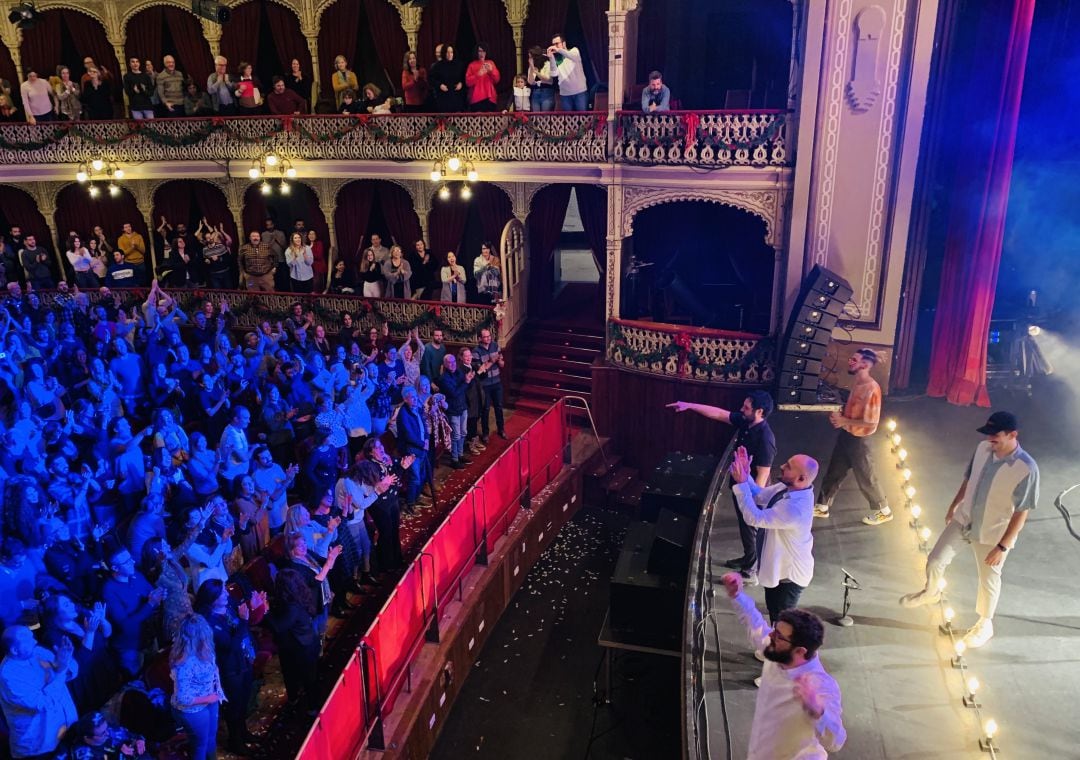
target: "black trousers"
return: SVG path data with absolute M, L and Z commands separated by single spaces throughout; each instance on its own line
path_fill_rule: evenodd
M 248 669 L 241 673 L 221 673 L 221 684 L 227 700 L 221 707 L 222 713 L 227 726 L 230 743 L 238 744 L 243 742 L 247 736 L 246 719 L 252 694 L 254 679 L 252 670 Z
M 505 432 L 503 410 L 503 388 L 501 381 L 493 385 L 483 387 L 483 398 L 481 403 L 480 428 L 482 433 L 485 437 L 490 433 L 489 408 L 494 407 L 494 412 L 497 432 L 501 434 Z
M 797 607 L 804 587 L 789 581 L 780 581 L 776 587 L 766 587 L 764 591 L 766 605 L 770 618 L 770 622 L 775 626 L 778 615 L 784 610 Z
M 886 499 L 876 477 L 874 462 L 867 437 L 857 437 L 845 430 L 840 430 L 834 448 L 821 488 L 820 502 L 830 507 L 849 471 L 854 471 L 856 482 L 862 494 L 872 508 L 877 509 L 886 505 Z
M 736 497 L 732 493 L 732 500 L 739 530 L 739 534 L 743 549 L 742 565 L 739 569 L 746 571 L 753 570 L 757 564 L 758 550 L 758 529 L 747 524 L 738 505 Z
M 375 551 L 380 570 L 385 571 L 403 568 L 404 562 L 400 540 L 400 525 L 401 519 L 400 504 L 396 493 L 382 496 L 368 508 L 375 523 L 378 534 Z
M 304 694 L 307 706 L 314 706 L 316 698 L 318 669 L 319 647 L 316 641 L 313 647 L 283 647 L 279 645 L 279 658 L 288 699 L 292 702 L 298 701 Z

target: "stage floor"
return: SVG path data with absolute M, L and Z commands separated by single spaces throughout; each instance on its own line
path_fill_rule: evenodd
M 848 743 L 836 757 L 869 760 L 877 758 L 975 758 L 989 756 L 979 750 L 975 711 L 962 706 L 963 685 L 959 672 L 951 667 L 948 638 L 937 633 L 942 614 L 937 607 L 906 610 L 898 605 L 899 596 L 922 587 L 925 560 L 900 493 L 900 478 L 883 429 L 874 437 L 878 472 L 897 518 L 874 528 L 860 522 L 869 509 L 849 476 L 827 520 L 815 520 L 815 576 L 801 603 L 829 621 L 838 617 L 842 600 L 841 565 L 858 579 L 863 589 L 853 593 L 853 628 L 827 624 L 822 661 L 841 686 Z M 1039 463 L 1042 480 L 1041 497 L 1007 562 L 993 641 L 965 656 L 971 673 L 979 678 L 983 718 L 993 717 L 999 726 L 1001 757 L 1078 757 L 1076 718 L 1080 689 L 1080 602 L 1075 579 L 1080 577 L 1080 544 L 1070 536 L 1052 500 L 1060 491 L 1080 480 L 1077 399 L 1057 380 L 1037 384 L 1033 398 L 996 392 L 993 409 L 1008 409 L 1021 417 L 1021 444 Z M 883 418 L 896 418 L 926 524 L 938 536 L 947 507 L 955 493 L 989 410 L 953 407 L 938 399 L 888 399 Z M 714 656 L 707 677 L 711 756 L 728 757 L 719 684 L 727 707 L 734 758 L 745 758 L 756 693 L 752 679 L 761 672 L 722 590 L 715 601 L 722 646 L 722 680 Z M 795 453 L 809 453 L 826 466 L 835 434 L 823 413 L 777 412 L 770 420 L 777 437 L 780 461 Z M 961 552 L 948 572 L 947 596 L 961 628 L 975 623 L 976 568 L 972 551 Z M 712 539 L 714 574 L 723 573 L 722 560 L 739 555 L 738 533 L 730 508 L 721 507 Z M 763 610 L 761 588 L 750 589 Z M 1074 511 L 1080 517 L 1080 497 Z

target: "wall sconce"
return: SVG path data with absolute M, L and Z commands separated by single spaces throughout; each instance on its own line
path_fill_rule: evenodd
M 116 183 L 124 179 L 125 173 L 115 161 L 96 158 L 88 162 L 81 162 L 78 166 L 75 178 L 77 182 L 88 186 L 88 193 L 91 198 L 96 198 L 100 196 L 101 190 L 100 183 L 105 183 L 105 188 L 110 196 L 115 197 L 120 193 L 120 186 Z

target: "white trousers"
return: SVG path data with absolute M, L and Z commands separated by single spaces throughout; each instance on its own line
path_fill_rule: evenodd
M 1004 554 L 1001 562 L 996 566 L 988 566 L 984 560 L 991 550 L 995 548 L 995 544 L 981 544 L 971 540 L 970 529 L 953 520 L 942 532 L 927 559 L 926 571 L 927 581 L 926 590 L 930 593 L 936 593 L 940 579 L 944 577 L 946 570 L 964 544 L 970 545 L 974 551 L 979 577 L 979 586 L 976 606 L 976 610 L 981 618 L 992 619 L 999 599 L 1001 588 L 1001 575 L 1004 563 Z

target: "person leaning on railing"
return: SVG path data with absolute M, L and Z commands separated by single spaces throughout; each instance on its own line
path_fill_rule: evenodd
M 649 82 L 642 92 L 641 106 L 644 113 L 666 112 L 670 110 L 670 100 L 671 96 L 670 89 L 663 83 L 661 72 L 654 70 L 649 74 Z

